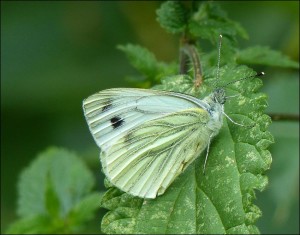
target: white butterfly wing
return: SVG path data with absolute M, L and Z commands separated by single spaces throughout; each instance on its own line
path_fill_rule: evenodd
M 89 97 L 83 101 L 83 107 L 85 116 L 91 132 L 97 144 L 102 150 L 106 150 L 111 146 L 129 130 L 145 122 L 168 114 L 173 112 L 206 105 L 206 104 L 193 97 L 178 93 L 143 89 L 121 88 L 122 89 L 115 88 L 117 89 L 110 89 L 99 92 Z
M 207 104 L 193 97 L 184 94 L 162 91 L 122 88 L 105 90 L 88 97 L 83 103 L 84 113 L 91 132 L 97 144 L 102 150 L 100 157 L 104 171 L 108 179 L 116 186 L 124 191 L 140 197 L 153 198 L 163 193 L 168 186 L 185 167 L 195 159 L 206 146 L 210 134 L 205 126 L 209 119 Z
M 111 182 L 120 189 L 133 195 L 145 198 L 154 198 L 158 195 L 163 194 L 165 190 L 173 181 L 203 150 L 207 146 L 210 134 L 208 130 L 205 126 L 209 120 L 209 115 L 204 109 L 194 108 L 173 113 L 144 123 L 129 131 L 120 139 L 106 152 L 101 152 L 101 159 L 103 168 L 106 175 Z

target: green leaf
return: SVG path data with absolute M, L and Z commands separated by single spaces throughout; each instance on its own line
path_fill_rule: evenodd
M 59 217 L 60 206 L 59 199 L 57 196 L 56 192 L 55 192 L 53 184 L 52 184 L 50 175 L 46 176 L 46 184 L 45 201 L 46 207 L 48 214 L 52 217 Z
M 108 185 L 109 189 L 103 197 L 101 205 L 110 211 L 102 218 L 101 230 L 106 233 L 169 234 L 190 233 L 197 234 L 208 233 L 212 234 L 235 233 L 239 234 L 260 233 L 254 223 L 261 215 L 260 209 L 252 203 L 255 198 L 255 190 L 263 190 L 269 182 L 264 172 L 269 169 L 272 161 L 271 155 L 267 148 L 275 141 L 268 130 L 271 120 L 264 112 L 267 106 L 267 96 L 259 91 L 262 86 L 261 80 L 257 78 L 236 82 L 226 86 L 226 96 L 235 96 L 228 99 L 225 105 L 225 113 L 235 121 L 251 127 L 242 127 L 232 123 L 224 117 L 223 125 L 218 135 L 211 142 L 205 176 L 202 172 L 205 155 L 205 151 L 171 184 L 164 194 L 152 200 L 134 197 Z M 194 86 L 194 79 L 187 75 L 180 75 L 168 74 L 161 80 L 161 84 L 153 87 L 155 89 L 174 91 L 192 95 L 201 99 L 211 93 L 215 88 L 243 78 L 254 76 L 255 72 L 246 66 L 237 66 L 237 50 L 235 43 L 238 35 L 247 39 L 247 32 L 237 23 L 228 19 L 225 12 L 214 3 L 204 3 L 192 16 L 188 23 L 190 34 L 197 38 L 209 39 L 212 43 L 217 44 L 220 34 L 224 34 L 221 58 L 221 66 L 219 70 L 220 80 L 216 81 L 217 70 L 216 66 L 217 50 L 207 55 L 201 56 L 201 61 L 204 81 L 199 88 Z
M 104 216 L 102 220 L 101 227 L 102 232 L 107 233 L 120 233 L 124 234 L 134 233 L 136 224 L 136 217 L 138 216 L 140 207 L 142 206 L 143 200 L 125 193 L 116 188 L 110 188 L 105 194 L 102 199 L 102 207 L 111 210 Z
M 189 30 L 192 35 L 200 38 L 207 39 L 216 45 L 218 42 L 219 35 L 221 34 L 229 38 L 234 41 L 236 41 L 236 37 L 239 36 L 246 39 L 248 38 L 248 34 L 239 23 L 228 19 L 227 14 L 220 7 L 220 6 L 212 2 L 208 2 L 200 5 L 198 11 L 194 13 L 189 24 Z
M 51 224 L 49 224 L 49 218 L 50 217 L 46 216 L 34 215 L 36 216 L 31 216 L 20 219 L 10 225 L 6 232 L 6 234 L 28 234 L 49 233 L 53 232 L 51 229 Z
M 181 2 L 175 1 L 168 1 L 164 3 L 163 3 L 160 8 L 156 11 L 157 15 L 157 19 L 161 26 L 167 31 L 171 33 L 179 33 L 184 32 L 185 29 L 187 24 L 188 13 Z
M 272 50 L 268 47 L 262 46 L 255 46 L 240 51 L 237 55 L 237 61 L 242 64 L 255 64 L 271 66 L 287 68 L 292 68 L 299 69 L 299 63 L 295 61 L 293 61 L 289 58 L 281 53 L 282 52 Z
M 148 233 L 159 234 L 171 233 L 175 234 L 184 233 L 213 233 L 217 234 L 224 233 L 258 233 L 258 229 L 254 225 L 255 221 L 261 216 L 261 212 L 253 203 L 255 196 L 255 189 L 263 190 L 267 183 L 267 178 L 261 175 L 270 168 L 271 156 L 266 148 L 273 142 L 273 138 L 267 130 L 270 120 L 264 113 L 266 106 L 266 96 L 257 90 L 263 85 L 260 78 L 234 83 L 226 87 L 227 95 L 240 95 L 235 98 L 229 99 L 225 105 L 225 112 L 236 121 L 246 125 L 257 124 L 252 128 L 241 127 L 225 120 L 221 131 L 211 144 L 205 176 L 202 174 L 205 152 L 191 164 L 185 172 L 179 176 L 163 195 L 153 200 L 133 197 L 114 188 L 110 188 L 103 198 L 103 206 L 111 211 L 104 216 L 102 223 L 102 231 L 106 233 Z M 215 83 L 216 68 L 204 70 L 204 82 L 198 91 L 193 85 L 193 79 L 186 75 L 180 75 L 170 76 L 163 80 L 161 85 L 155 87 L 155 89 L 171 90 L 193 95 L 202 98 L 211 92 Z M 221 80 L 219 85 L 255 74 L 255 72 L 245 66 L 228 65 L 220 68 L 220 76 Z
M 13 224 L 8 230 L 12 233 L 68 233 L 76 231 L 80 228 L 85 221 L 89 220 L 100 204 L 100 195 L 96 193 L 91 194 L 90 192 L 94 184 L 94 179 L 92 174 L 79 158 L 73 153 L 63 149 L 55 148 L 51 148 L 42 153 L 33 161 L 31 165 L 22 172 L 19 183 L 18 213 L 21 218 Z
M 176 69 L 175 64 L 171 64 L 169 65 L 163 62 L 158 62 L 153 53 L 146 49 L 138 45 L 126 44 L 128 45 L 118 45 L 118 49 L 122 50 L 127 56 L 130 62 L 133 66 L 135 68 L 143 75 L 141 76 L 130 76 L 130 80 L 143 87 L 148 87 L 159 82 L 161 78 L 170 74 L 173 74 L 177 72 Z
M 101 200 L 103 195 L 98 193 L 92 193 L 86 196 L 80 201 L 75 205 L 69 213 L 68 217 L 72 222 L 72 224 L 79 225 L 89 220 L 94 216 L 94 212 L 98 209 L 99 209 Z
M 61 205 L 59 214 L 64 217 L 69 211 L 73 205 L 80 201 L 80 199 L 90 191 L 94 184 L 94 179 L 91 173 L 75 154 L 63 149 L 51 148 L 39 155 L 37 159 L 27 168 L 22 172 L 19 184 L 19 208 L 18 213 L 20 216 L 24 216 L 40 214 L 48 214 L 46 207 L 46 194 L 48 183 L 47 177 L 49 177 L 52 185 Z

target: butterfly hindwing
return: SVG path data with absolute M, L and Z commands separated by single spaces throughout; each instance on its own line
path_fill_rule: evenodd
M 104 171 L 109 180 L 116 186 L 122 190 L 131 194 L 146 198 L 154 198 L 158 195 L 162 194 L 165 190 L 173 181 L 203 150 L 207 146 L 207 142 L 209 138 L 209 132 L 204 128 L 209 119 L 209 115 L 205 110 L 197 108 L 193 108 L 167 115 L 163 117 L 148 121 L 134 128 L 121 138 L 107 151 L 101 153 L 101 160 Z

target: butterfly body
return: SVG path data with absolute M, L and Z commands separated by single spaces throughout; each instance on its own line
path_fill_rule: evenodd
M 213 137 L 217 134 L 222 126 L 225 97 L 224 90 L 218 89 L 202 100 L 195 97 L 180 93 L 164 91 L 140 89 L 121 88 L 104 90 L 93 95 L 84 100 L 83 105 L 85 116 L 91 132 L 97 144 L 101 149 L 100 158 L 105 175 L 112 184 L 124 191 L 136 196 L 147 198 L 153 198 L 164 193 L 167 188 L 181 172 L 203 152 Z

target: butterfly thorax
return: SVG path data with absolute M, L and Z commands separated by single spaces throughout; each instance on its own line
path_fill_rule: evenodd
M 207 126 L 212 132 L 212 136 L 213 136 L 217 135 L 221 127 L 222 127 L 223 121 L 224 104 L 226 101 L 225 93 L 224 89 L 222 89 L 218 88 L 209 95 L 202 100 L 210 107 L 207 110 L 210 116 L 210 119 L 208 123 L 207 122 Z

